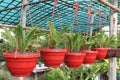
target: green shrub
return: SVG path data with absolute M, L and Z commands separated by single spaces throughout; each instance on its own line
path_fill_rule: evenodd
M 54 68 L 44 74 L 39 80 L 69 80 L 67 75 L 65 75 L 64 71 L 60 68 L 56 68 L 55 70 Z
M 9 76 L 10 75 L 6 72 L 1 72 L 0 75 L 0 80 L 8 80 Z

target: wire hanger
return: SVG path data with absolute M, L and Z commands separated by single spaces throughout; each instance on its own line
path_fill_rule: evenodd
M 74 12 L 74 16 L 72 26 L 72 32 L 73 30 L 74 24 L 76 21 L 76 23 L 78 27 L 80 33 L 80 28 L 78 24 L 77 15 L 77 13 L 79 8 L 79 4 L 76 2 L 74 2 L 73 7 L 75 7 L 74 11 L 72 12 Z
M 60 26 L 60 28 L 62 28 L 62 24 L 60 20 L 60 15 L 58 14 L 57 1 L 58 0 L 53 0 L 54 4 L 54 6 L 52 12 L 52 21 L 54 18 L 55 10 L 58 17 L 58 19 Z
M 26 12 L 28 9 L 28 14 L 30 18 L 30 23 L 32 27 L 34 26 L 32 21 L 32 17 L 30 11 L 30 7 L 28 3 L 28 0 L 23 0 L 22 1 L 22 5 L 20 18 L 20 23 L 22 23 L 22 19 L 23 11 L 24 7 L 27 6 L 26 10 L 27 8 Z M 25 2 L 26 1 L 26 4 L 24 4 Z
M 99 2 L 99 8 L 98 15 L 99 13 L 98 20 L 99 28 L 100 28 L 102 24 L 101 20 L 102 16 L 102 12 L 101 5 Z
M 92 27 L 91 20 L 91 16 L 92 10 L 90 6 L 92 1 L 93 0 L 90 0 L 89 4 L 88 2 L 87 12 L 88 22 L 86 24 L 86 32 L 88 36 L 88 28 L 90 24 L 90 27 Z

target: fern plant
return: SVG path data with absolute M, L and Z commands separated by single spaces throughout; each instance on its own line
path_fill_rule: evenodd
M 65 36 L 66 40 L 66 45 L 68 49 L 72 52 L 78 52 L 82 46 L 83 45 L 84 37 L 78 33 L 69 32 L 71 33 Z
M 65 46 L 64 45 L 64 41 L 63 37 L 65 32 L 69 26 L 70 25 L 68 25 L 64 27 L 58 32 L 55 27 L 53 23 L 50 21 L 48 21 L 49 33 L 47 35 L 45 40 L 44 41 L 42 45 L 46 47 L 53 48 L 64 48 Z
M 90 50 L 90 48 L 94 45 L 95 41 L 94 40 L 94 36 L 87 36 L 89 37 L 84 37 L 82 49 Z
M 116 40 L 117 40 L 115 36 L 111 35 L 111 36 L 106 35 L 105 32 L 106 31 L 101 31 L 97 33 L 96 33 L 94 37 L 94 47 L 116 47 Z
M 33 46 L 31 45 L 35 42 L 34 41 L 37 37 L 38 36 L 34 33 L 39 29 L 36 27 L 35 27 L 28 31 L 24 31 L 22 26 L 20 25 L 16 25 L 18 26 L 14 29 L 13 34 L 15 35 L 13 35 L 10 33 L 12 32 L 7 29 L 3 29 L 6 31 L 2 33 L 3 37 L 8 40 L 6 41 L 8 42 L 10 46 L 9 47 L 9 51 L 14 52 L 15 49 L 17 49 L 19 53 L 25 53 L 27 49 L 28 49 L 30 45 Z
M 2 35 L 5 40 L 7 40 L 3 43 L 1 43 L 1 45 L 2 49 L 6 51 L 13 52 L 13 50 L 14 50 L 16 46 L 16 42 L 15 37 L 12 32 L 13 32 L 13 29 L 11 29 L 11 31 L 6 28 L 3 28 L 5 32 L 2 32 Z

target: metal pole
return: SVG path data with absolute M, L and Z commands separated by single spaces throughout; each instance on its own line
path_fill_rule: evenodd
M 114 35 L 117 36 L 117 13 L 111 10 L 111 12 L 110 17 L 111 15 L 110 20 L 110 35 Z M 110 58 L 109 61 L 109 80 L 116 80 L 116 68 L 117 62 L 117 58 Z M 118 0 L 110 0 L 111 2 L 111 4 L 112 2 L 114 6 L 118 7 Z
M 28 6 L 22 6 L 21 19 L 21 23 L 23 27 L 26 27 L 26 7 Z M 27 0 L 23 0 L 23 4 L 26 4 L 27 2 Z
M 92 36 L 93 30 L 92 23 L 93 25 L 94 21 L 95 14 L 92 14 L 92 17 L 90 25 L 90 36 Z
M 26 27 L 26 7 L 28 6 L 22 6 L 21 18 L 21 25 L 24 27 Z M 22 0 L 23 2 L 23 4 L 22 5 L 26 4 L 27 2 L 27 0 Z M 23 77 L 19 77 L 19 80 L 23 80 Z

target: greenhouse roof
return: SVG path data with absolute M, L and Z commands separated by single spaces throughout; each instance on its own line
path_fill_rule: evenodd
M 101 3 L 97 0 L 58 0 L 56 5 L 57 7 L 58 8 L 54 8 L 54 3 L 53 0 L 28 0 L 28 4 L 26 8 L 27 16 L 26 15 L 27 19 L 26 26 L 28 26 L 30 27 L 32 23 L 35 25 L 40 25 L 38 26 L 42 29 L 48 29 L 47 22 L 48 20 L 52 20 L 57 29 L 58 30 L 62 29 L 60 28 L 66 25 L 71 24 L 74 22 L 74 25 L 73 30 L 76 32 L 85 32 L 90 30 L 90 26 L 94 27 L 92 28 L 95 29 L 103 27 L 109 24 L 110 8 Z M 16 25 L 16 24 L 20 23 L 20 19 L 22 4 L 22 0 L 0 0 L 0 24 Z M 80 5 L 79 6 L 76 19 L 74 19 L 74 12 L 73 12 L 75 8 L 76 7 L 72 5 L 76 2 Z M 91 15 L 91 19 L 90 19 L 93 24 L 91 25 L 87 15 L 88 15 L 88 10 L 87 12 L 88 6 L 90 6 L 92 10 Z M 102 15 L 101 20 L 99 17 L 99 10 L 102 10 Z M 53 10 L 54 9 L 54 17 L 52 16 Z M 101 21 L 101 25 L 99 25 L 99 21 Z M 72 27 L 68 29 L 71 30 L 72 28 Z M 120 17 L 118 17 L 119 18 L 120 20 Z M 95 17 L 92 17 L 93 16 Z

